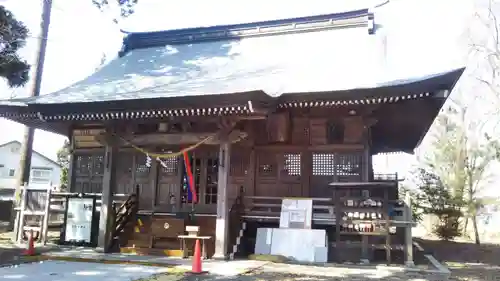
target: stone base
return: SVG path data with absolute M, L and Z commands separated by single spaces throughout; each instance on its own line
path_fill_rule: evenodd
M 412 261 L 406 261 L 405 264 L 406 267 L 415 267 L 415 263 Z
M 229 259 L 229 255 L 225 256 L 226 255 L 222 255 L 214 254 L 212 257 L 213 260 L 222 261 L 228 261 Z

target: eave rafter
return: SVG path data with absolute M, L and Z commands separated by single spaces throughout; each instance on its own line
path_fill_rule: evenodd
M 399 101 L 402 101 L 415 99 L 428 97 L 432 94 L 429 93 L 421 93 L 417 94 L 410 94 L 398 96 L 378 97 L 371 97 L 360 99 L 353 99 L 331 100 L 302 101 L 290 101 L 282 102 L 278 103 L 278 108 L 296 108 L 319 107 L 333 107 L 355 105 L 372 105 L 390 103 L 395 103 Z
M 51 111 L 43 112 L 31 112 L 27 113 L 11 112 L 0 113 L 0 117 L 12 119 L 39 119 L 46 122 L 89 121 L 102 121 L 125 120 L 148 119 L 176 118 L 193 117 L 211 117 L 226 116 L 257 117 L 267 114 L 267 109 L 255 106 L 250 100 L 245 104 L 238 104 L 227 106 L 220 106 L 200 108 L 154 109 L 137 110 L 129 111 L 86 112 L 58 113 L 52 113 Z

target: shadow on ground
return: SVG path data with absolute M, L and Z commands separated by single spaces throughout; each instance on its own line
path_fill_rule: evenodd
M 352 274 L 348 274 L 340 276 L 330 276 L 310 275 L 292 274 L 262 271 L 240 276 L 231 277 L 217 276 L 190 276 L 180 279 L 183 281 L 216 281 L 214 280 L 223 281 L 233 280 L 250 281 L 298 281 L 302 280 L 333 281 L 359 281 L 376 280 L 399 281 L 416 279 L 421 280 L 432 280 L 419 274 L 409 274 L 401 273 L 386 275 L 382 275 Z M 163 281 L 161 278 L 154 280 Z
M 422 247 L 444 265 L 448 266 L 452 273 L 452 280 L 500 280 L 500 245 L 494 244 L 485 244 L 479 245 L 469 242 L 441 241 L 434 240 L 416 239 Z
M 18 263 L 22 255 L 24 250 L 25 249 L 0 247 L 0 265 L 5 265 Z

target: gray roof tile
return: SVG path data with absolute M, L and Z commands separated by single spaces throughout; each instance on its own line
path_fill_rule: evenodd
M 269 94 L 276 96 L 287 92 L 322 91 L 369 85 L 359 84 L 359 77 L 372 77 L 377 58 L 370 52 L 363 52 L 371 39 L 365 27 L 352 29 L 326 30 L 295 34 L 278 35 L 235 40 L 166 46 L 132 50 L 122 57 L 114 60 L 89 77 L 63 90 L 36 98 L 27 103 L 48 104 L 89 102 L 204 95 L 230 93 L 263 90 Z

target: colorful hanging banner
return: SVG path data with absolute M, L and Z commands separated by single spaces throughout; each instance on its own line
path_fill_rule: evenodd
M 187 151 L 186 151 L 182 154 L 184 155 L 184 159 L 186 170 L 186 174 L 188 178 L 188 185 L 190 192 L 191 190 L 192 198 L 192 202 L 197 204 L 198 200 L 192 172 L 191 165 Z

